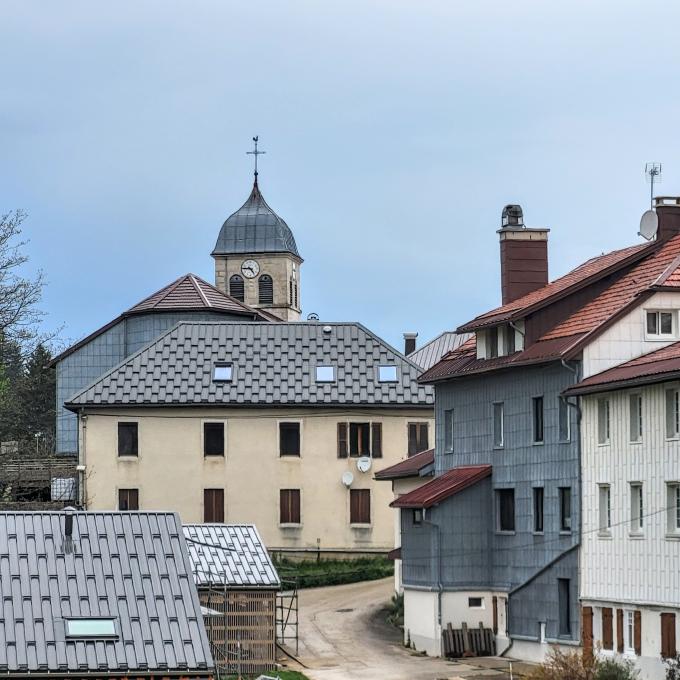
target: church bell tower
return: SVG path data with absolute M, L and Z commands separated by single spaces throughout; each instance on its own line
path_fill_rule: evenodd
M 212 256 L 215 261 L 215 284 L 218 289 L 251 306 L 271 313 L 285 321 L 299 321 L 301 316 L 300 293 L 300 267 L 303 261 L 298 251 L 292 232 L 284 220 L 271 209 L 263 198 L 258 185 L 257 157 L 264 152 L 257 149 L 258 137 L 254 137 L 254 151 L 247 152 L 255 157 L 254 184 L 250 195 L 245 203 L 225 221 L 220 231 Z

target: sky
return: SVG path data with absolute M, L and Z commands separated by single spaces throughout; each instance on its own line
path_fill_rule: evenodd
M 521 203 L 527 226 L 549 226 L 550 278 L 555 278 L 591 256 L 638 242 L 639 218 L 650 202 L 643 169 L 647 160 L 664 163 L 659 195 L 680 195 L 680 42 L 677 38 L 680 3 L 651 1 L 319 0 L 72 2 L 0 1 L 0 214 L 19 208 L 26 211 L 27 274 L 42 270 L 47 281 L 43 303 L 46 331 L 58 329 L 63 341 L 79 339 L 185 272 L 215 280 L 211 251 L 223 221 L 247 199 L 252 183 L 251 137 L 260 136 L 260 187 L 268 203 L 291 226 L 304 261 L 301 271 L 303 317 L 314 311 L 322 320 L 359 321 L 401 349 L 403 331 L 418 331 L 420 343 L 500 304 L 498 230 L 504 204 Z

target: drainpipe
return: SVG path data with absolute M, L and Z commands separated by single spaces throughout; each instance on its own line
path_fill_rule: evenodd
M 442 574 L 441 553 L 441 530 L 439 524 L 427 519 L 427 509 L 423 507 L 423 523 L 427 524 L 435 530 L 436 546 L 437 578 L 437 629 L 438 635 L 437 640 L 437 644 L 441 646 L 442 620 L 442 597 L 443 587 L 441 575 Z
M 86 453 L 87 431 L 87 421 L 88 417 L 81 407 L 79 414 L 79 418 L 81 425 L 81 440 L 79 448 L 79 462 L 77 467 L 78 477 L 78 503 L 80 508 L 86 509 L 86 492 L 85 488 L 86 472 Z

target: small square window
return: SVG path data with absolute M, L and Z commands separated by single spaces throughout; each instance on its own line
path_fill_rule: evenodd
M 422 509 L 413 509 L 412 514 L 412 521 L 414 525 L 421 525 L 423 520 L 423 516 Z
M 398 382 L 397 371 L 397 367 L 394 365 L 382 365 L 378 367 L 378 378 L 379 382 Z
M 673 325 L 673 312 L 667 311 L 646 311 L 646 327 L 647 335 L 654 336 L 672 336 L 674 332 Z
M 203 424 L 204 430 L 204 456 L 224 456 L 225 440 L 225 428 L 223 422 L 207 422 Z
M 335 367 L 325 365 L 316 366 L 316 382 L 335 382 Z
M 468 607 L 471 608 L 483 608 L 484 606 L 484 601 L 482 597 L 469 597 L 468 600 Z
M 289 456 L 300 457 L 300 422 L 279 422 L 279 456 Z
M 134 422 L 118 422 L 118 456 L 138 456 L 138 423 Z
M 220 382 L 226 382 L 232 380 L 233 368 L 231 364 L 223 363 L 216 363 L 213 368 L 213 381 Z

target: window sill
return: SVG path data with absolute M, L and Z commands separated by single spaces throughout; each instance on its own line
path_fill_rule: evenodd
M 610 440 L 608 440 L 604 442 L 598 442 L 597 446 L 599 447 L 597 448 L 601 448 L 605 447 L 610 446 L 611 443 Z
M 540 446 L 544 445 L 545 442 L 543 441 L 535 441 L 531 443 L 533 444 L 531 445 L 536 446 Z
M 300 523 L 279 523 L 279 528 L 283 530 L 289 530 L 302 529 L 303 525 Z
M 279 458 L 283 460 L 300 460 L 301 457 L 300 454 L 281 454 L 280 453 Z
M 503 444 L 499 445 L 494 445 L 493 448 L 495 450 L 502 450 L 505 448 Z
M 558 442 L 558 444 L 570 444 L 572 440 L 570 439 L 559 439 Z
M 506 536 L 512 536 L 516 535 L 516 530 L 511 530 L 513 531 L 507 530 L 498 530 L 495 532 L 497 535 Z
M 117 457 L 119 461 L 137 461 L 139 460 L 139 456 L 137 455 L 120 455 Z
M 452 449 L 448 449 L 450 450 L 445 450 L 444 453 L 445 455 L 449 455 L 454 453 L 454 450 Z
M 204 454 L 204 460 L 224 460 L 225 458 L 225 454 Z
M 543 537 L 545 534 L 545 532 L 543 531 L 534 531 L 533 530 L 532 535 L 539 537 Z
M 559 531 L 559 535 L 562 536 L 569 536 L 573 533 L 571 529 L 562 529 Z
M 634 446 L 638 446 L 642 444 L 643 443 L 642 440 L 629 440 L 629 445 Z
M 612 536 L 611 532 L 607 530 L 608 531 L 599 531 L 597 535 L 599 539 L 608 540 L 612 540 Z
M 645 536 L 643 532 L 629 532 L 629 538 L 632 540 L 641 540 L 645 538 Z
M 680 541 L 680 532 L 676 533 L 668 533 L 668 531 L 665 535 L 665 539 L 671 541 Z
M 372 529 L 373 527 L 372 523 L 350 523 L 350 529 L 365 530 Z

